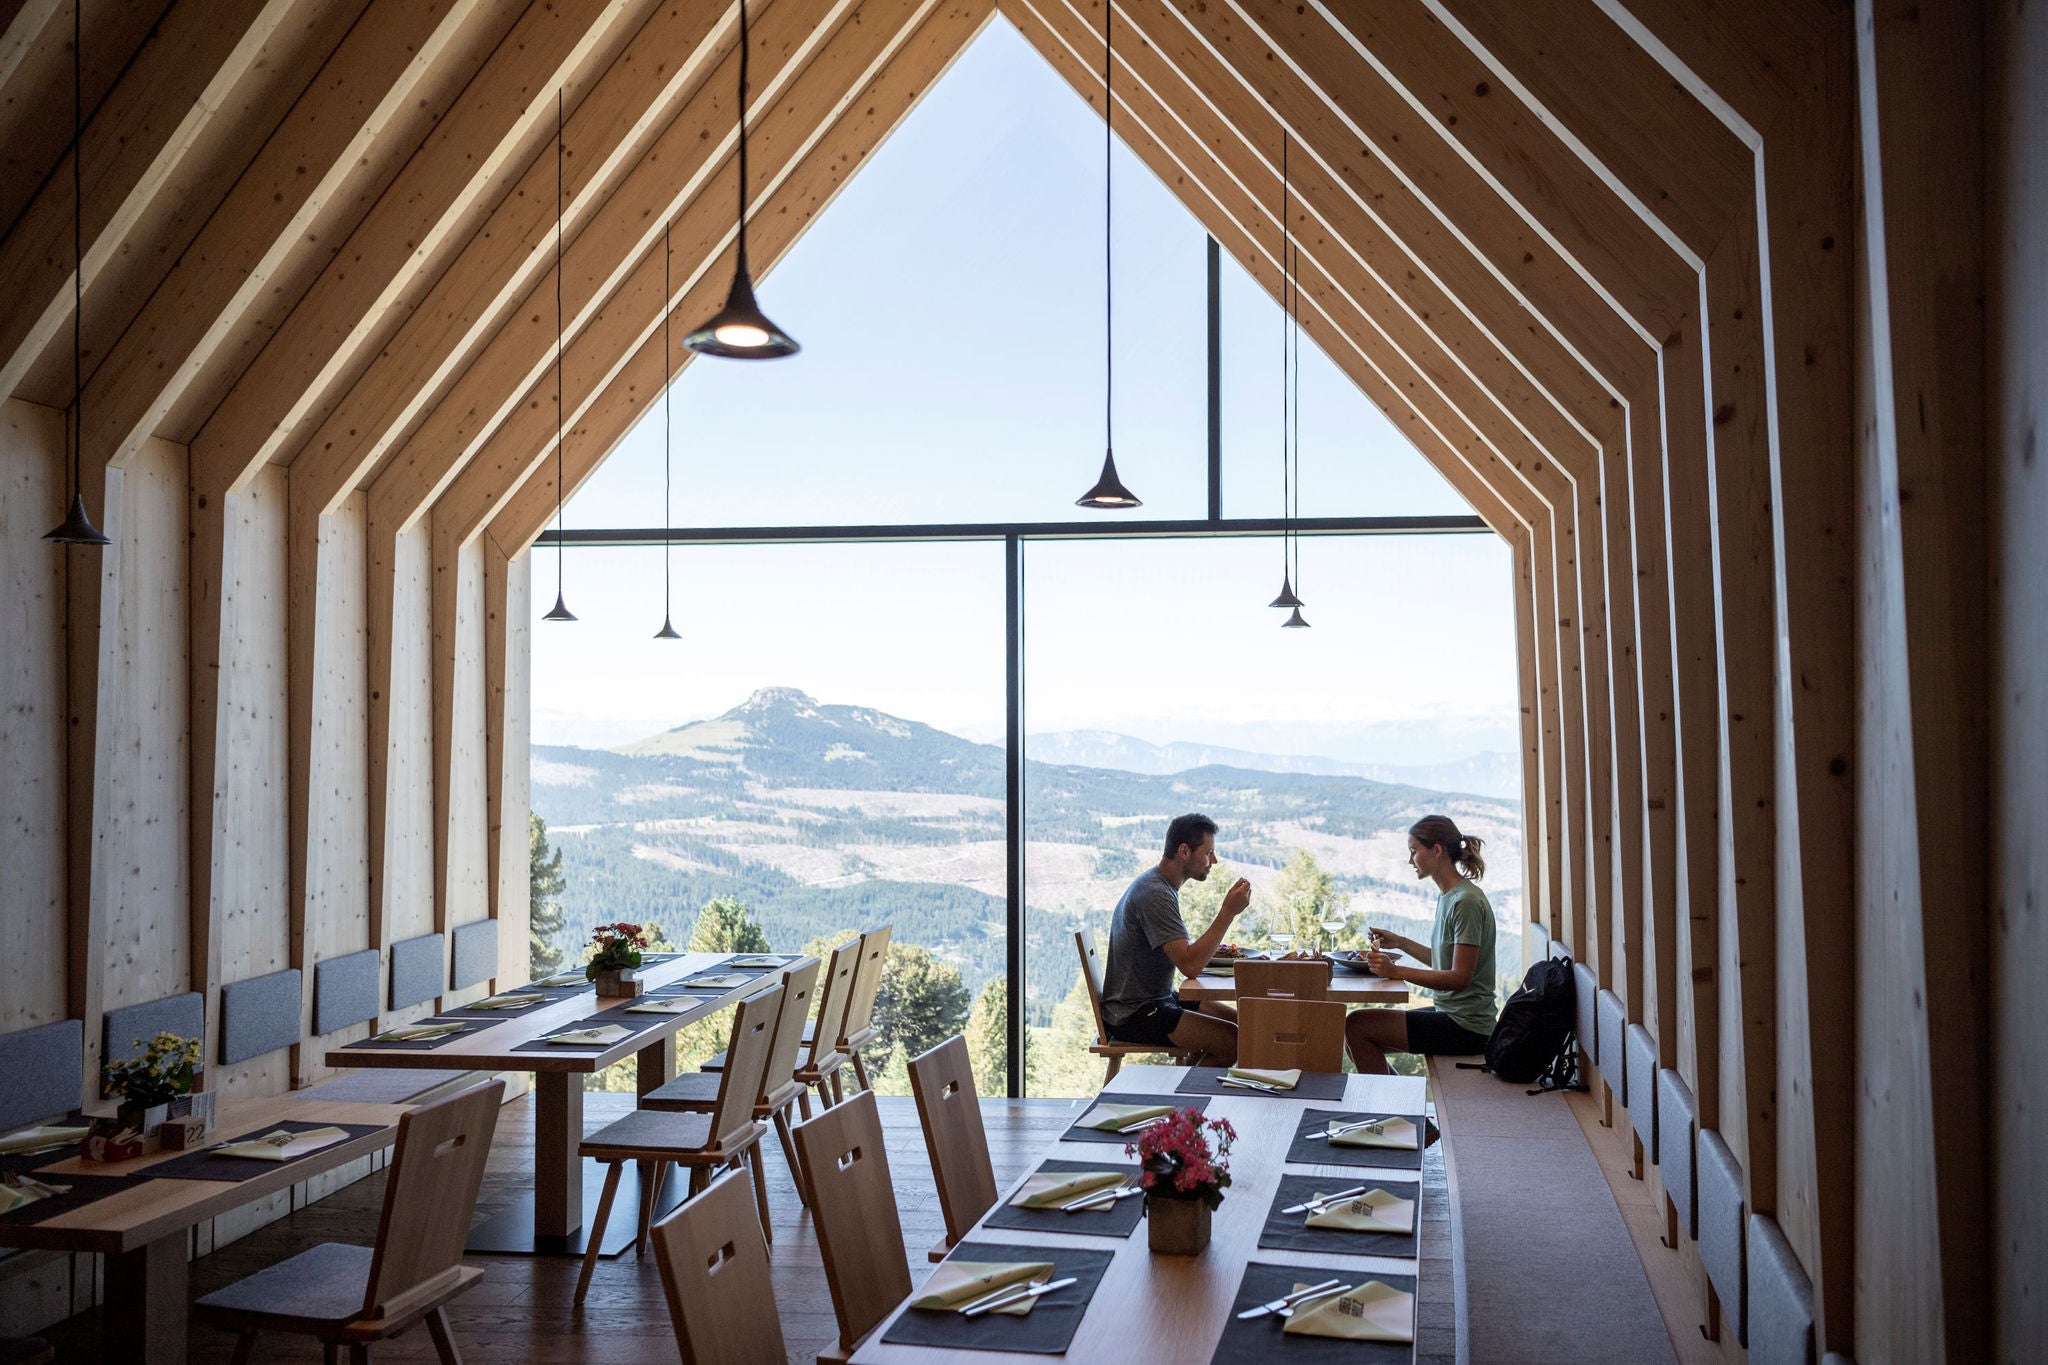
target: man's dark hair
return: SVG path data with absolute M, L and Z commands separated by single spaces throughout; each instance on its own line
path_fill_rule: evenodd
M 1218 832 L 1218 824 L 1212 819 L 1197 812 L 1178 816 L 1171 821 L 1167 829 L 1164 854 L 1170 858 L 1176 855 L 1180 846 L 1184 844 L 1193 849 L 1197 848 L 1205 836 L 1212 836 Z

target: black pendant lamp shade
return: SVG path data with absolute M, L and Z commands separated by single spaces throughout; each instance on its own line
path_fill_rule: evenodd
M 560 538 L 563 520 L 564 488 L 562 464 L 562 226 L 563 206 L 562 183 L 563 148 L 562 135 L 562 94 L 558 88 L 557 115 L 557 154 L 558 204 L 556 292 L 557 318 L 556 393 L 557 421 L 557 482 L 558 502 L 557 525 L 557 564 L 558 590 L 556 603 L 541 619 L 553 622 L 574 622 L 577 618 L 568 610 L 563 596 L 562 575 L 564 548 Z
M 1113 54 L 1110 29 L 1111 5 L 1105 4 L 1104 130 L 1105 134 L 1105 213 L 1104 217 L 1105 301 L 1105 459 L 1097 483 L 1075 503 L 1080 507 L 1104 510 L 1121 510 L 1140 507 L 1142 501 L 1123 484 L 1116 471 L 1113 452 L 1113 310 L 1111 234 L 1112 186 L 1111 70 Z
M 739 36 L 738 161 L 739 203 L 735 274 L 725 303 L 718 313 L 686 336 L 683 344 L 694 353 L 731 359 L 774 359 L 794 355 L 802 348 L 764 314 L 756 301 L 746 250 L 747 199 L 748 193 L 746 107 L 749 41 L 746 2 L 739 0 Z
M 82 115 L 82 12 L 84 0 L 74 0 L 74 136 L 71 151 L 74 185 L 74 374 L 71 499 L 63 522 L 44 536 L 45 541 L 62 545 L 108 546 L 111 541 L 92 524 L 82 497 L 82 449 L 83 427 L 82 386 Z
M 1297 609 L 1303 604 L 1293 591 L 1291 571 L 1283 570 L 1283 586 L 1279 594 L 1268 604 L 1270 608 L 1283 609 Z
M 664 622 L 653 638 L 659 640 L 681 639 L 673 627 L 670 606 L 670 563 L 672 551 L 668 529 L 672 524 L 672 468 L 670 406 L 669 392 L 672 381 L 669 362 L 669 315 L 671 308 L 670 257 L 670 227 L 664 226 L 664 290 L 662 298 L 663 317 L 662 322 L 664 378 L 663 395 L 664 435 Z
M 1282 628 L 1291 629 L 1302 629 L 1309 628 L 1309 623 L 1302 617 L 1299 603 L 1293 609 L 1289 619 L 1284 623 Z

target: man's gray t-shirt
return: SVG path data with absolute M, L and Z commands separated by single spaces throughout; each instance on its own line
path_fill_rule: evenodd
M 1155 867 L 1140 875 L 1127 890 L 1115 909 L 1111 923 L 1103 989 L 1103 1012 L 1106 1024 L 1120 1024 L 1146 1005 L 1174 997 L 1174 965 L 1160 945 L 1175 939 L 1190 937 L 1180 912 L 1177 891 Z

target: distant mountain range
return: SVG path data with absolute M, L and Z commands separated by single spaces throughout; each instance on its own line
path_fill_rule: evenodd
M 579 942 L 596 922 L 652 920 L 679 935 L 706 899 L 731 894 L 748 901 L 778 948 L 840 929 L 892 921 L 898 941 L 920 944 L 958 965 L 971 988 L 1003 970 L 1006 875 L 1004 751 L 870 708 L 822 704 L 794 688 L 766 688 L 717 718 L 682 725 L 617 749 L 534 746 L 532 802 L 564 856 L 568 932 Z M 1035 740 L 1027 768 L 1030 994 L 1034 1014 L 1046 1012 L 1072 982 L 1072 928 L 1102 923 L 1131 876 L 1158 857 L 1157 843 L 1172 815 L 1202 809 L 1222 824 L 1219 847 L 1234 869 L 1263 888 L 1297 848 L 1308 848 L 1353 896 L 1351 909 L 1420 933 L 1434 901 L 1405 866 L 1405 827 L 1421 814 L 1442 809 L 1489 842 L 1487 887 L 1504 926 L 1519 922 L 1522 877 L 1518 804 L 1463 787 L 1463 793 L 1351 775 L 1260 767 L 1265 755 L 1160 770 L 1185 758 L 1218 757 L 1195 746 L 1142 746 L 1131 768 L 1109 767 L 1110 746 L 1069 747 L 1097 762 L 1053 762 Z
M 1030 757 L 1044 762 L 1106 768 L 1141 774 L 1164 775 L 1216 764 L 1268 772 L 1363 777 L 1377 781 L 1451 792 L 1465 792 L 1519 800 L 1520 768 L 1516 756 L 1492 750 L 1444 762 L 1422 765 L 1353 762 L 1314 755 L 1263 753 L 1228 747 L 1187 742 L 1156 744 L 1112 731 L 1074 730 L 1029 735 L 1027 743 Z

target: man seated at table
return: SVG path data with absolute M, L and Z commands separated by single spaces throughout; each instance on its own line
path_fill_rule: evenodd
M 1252 887 L 1242 877 L 1229 888 L 1212 923 L 1192 940 L 1180 912 L 1178 890 L 1186 880 L 1204 881 L 1217 861 L 1214 841 L 1218 825 L 1202 814 L 1177 816 L 1168 826 L 1163 859 L 1133 882 L 1116 907 L 1110 927 L 1102 1000 L 1104 1022 L 1111 1041 L 1157 1045 L 1163 1050 L 1195 1053 L 1195 1065 L 1228 1066 L 1237 1060 L 1237 1030 L 1233 1021 L 1184 1009 L 1175 997 L 1174 969 L 1192 978 L 1202 971 L 1224 939 L 1229 926 L 1249 905 Z

